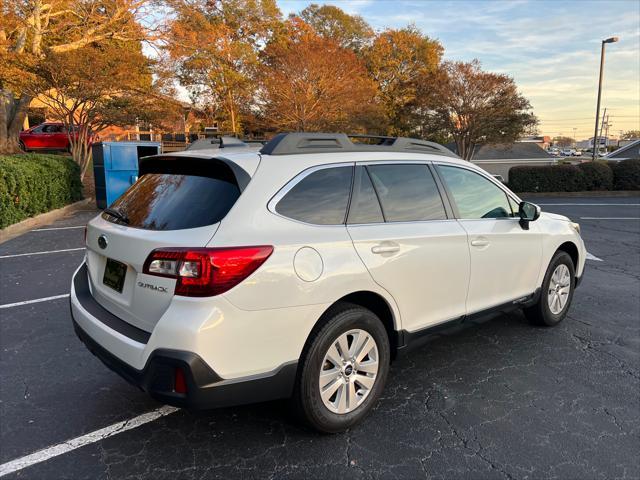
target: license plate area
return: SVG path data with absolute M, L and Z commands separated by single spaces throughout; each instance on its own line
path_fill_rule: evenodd
M 120 293 L 122 293 L 125 281 L 127 267 L 124 263 L 108 258 L 107 257 L 103 279 L 103 284 Z

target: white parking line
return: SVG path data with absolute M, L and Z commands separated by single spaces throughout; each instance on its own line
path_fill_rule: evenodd
M 603 260 L 599 258 L 588 252 L 586 254 L 586 259 L 589 260 L 598 261 L 602 262 Z
M 165 406 L 129 420 L 123 421 L 87 434 L 52 446 L 28 455 L 0 465 L 0 477 L 4 476 L 57 456 L 61 455 L 82 447 L 135 428 L 175 412 L 180 409 L 170 406 Z
M 640 217 L 580 217 L 581 220 L 640 220 Z
M 538 205 L 545 206 L 640 206 L 640 203 L 538 203 Z
M 48 231 L 62 230 L 77 229 L 85 228 L 85 224 L 80 226 L 75 226 L 61 227 L 41 228 L 35 229 L 31 231 L 33 232 Z
M 64 298 L 70 297 L 70 294 L 62 294 L 59 295 L 30 300 L 1 305 L 0 304 L 0 309 L 4 309 L 9 308 L 25 305 L 36 303 L 44 302 Z
M 83 250 L 86 248 L 84 246 L 79 248 L 66 249 L 47 251 L 25 253 L 9 255 L 0 256 L 0 259 L 17 257 L 26 256 L 40 255 L 56 253 L 65 252 L 69 252 Z

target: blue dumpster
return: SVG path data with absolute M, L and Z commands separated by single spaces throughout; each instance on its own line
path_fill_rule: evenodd
M 161 150 L 161 143 L 142 141 L 142 142 L 132 141 L 128 142 L 100 142 L 92 145 L 93 165 L 95 182 L 96 200 L 98 208 L 103 209 L 108 207 L 136 181 L 138 174 L 138 160 L 142 157 L 159 154 Z

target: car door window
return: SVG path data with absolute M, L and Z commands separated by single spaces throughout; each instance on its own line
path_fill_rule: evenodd
M 321 225 L 336 225 L 344 223 L 350 194 L 353 171 L 353 166 L 324 168 L 309 174 L 291 188 L 277 204 L 275 208 L 276 212 L 284 216 L 307 223 Z
M 41 125 L 41 126 L 36 127 L 33 129 L 32 129 L 30 133 L 34 134 L 38 134 L 43 133 L 44 128 L 45 127 Z
M 507 218 L 513 215 L 505 192 L 490 181 L 479 174 L 464 168 L 440 165 L 438 168 L 454 200 L 458 210 L 459 219 Z
M 442 199 L 432 175 L 427 165 L 421 164 L 400 164 L 398 165 L 372 165 L 367 168 L 382 208 L 382 213 L 386 222 L 402 222 L 447 219 Z
M 384 219 L 380 205 L 367 170 L 362 166 L 358 166 L 356 169 L 353 193 L 351 203 L 349 208 L 348 221 L 349 224 L 359 224 L 382 223 Z

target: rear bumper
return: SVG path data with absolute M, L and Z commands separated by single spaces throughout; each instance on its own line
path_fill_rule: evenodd
M 98 304 L 90 294 L 87 281 L 86 266 L 82 266 L 74 276 L 71 314 L 75 332 L 88 349 L 108 367 L 130 383 L 138 387 L 159 401 L 174 406 L 197 410 L 259 402 L 291 397 L 297 370 L 297 361 L 286 363 L 272 372 L 227 380 L 222 378 L 196 353 L 182 350 L 157 348 L 150 353 L 143 368 L 137 369 L 119 358 L 93 338 L 81 324 L 90 316 L 91 322 L 96 322 L 122 336 L 141 336 L 140 332 L 126 330 L 126 323 L 114 316 Z M 181 369 L 184 374 L 187 389 L 185 393 L 176 393 L 175 382 L 176 369 Z M 143 338 L 137 338 L 137 342 L 142 342 Z

